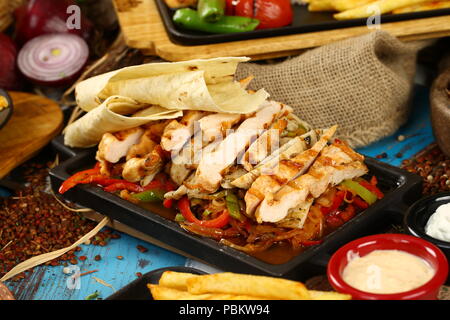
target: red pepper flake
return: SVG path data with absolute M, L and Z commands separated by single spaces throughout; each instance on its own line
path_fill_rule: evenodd
M 143 276 L 141 272 L 136 272 L 136 276 L 138 277 L 142 277 Z
M 137 245 L 136 249 L 137 248 L 141 253 L 144 253 L 148 251 L 149 250 L 141 245 Z
M 75 259 L 72 259 L 69 261 L 72 265 L 75 265 L 79 262 Z
M 95 261 L 100 261 L 101 260 L 101 256 L 100 255 L 96 255 L 94 258 Z
M 81 256 L 77 258 L 81 261 L 84 261 L 88 258 L 85 256 Z
M 118 261 L 119 260 L 122 260 L 123 258 L 123 256 L 117 256 Z

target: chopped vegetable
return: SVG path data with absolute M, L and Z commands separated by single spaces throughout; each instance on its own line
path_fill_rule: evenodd
M 356 181 L 350 180 L 344 180 L 341 184 L 341 185 L 359 196 L 370 205 L 377 201 L 377 195 L 373 193 L 369 190 Z
M 183 8 L 176 11 L 173 17 L 174 23 L 178 26 L 186 29 L 211 33 L 217 33 L 221 34 L 242 32 L 246 32 L 254 30 L 258 26 L 259 22 L 257 19 L 234 16 L 222 16 L 218 21 L 211 23 L 202 20 L 197 11 L 187 8 Z
M 181 213 L 177 213 L 179 214 L 176 214 L 175 219 L 176 222 L 182 222 L 186 221 L 186 220 L 182 214 Z
M 137 199 L 142 202 L 160 202 L 164 200 L 164 197 L 165 191 L 161 189 L 150 189 L 152 190 L 147 190 L 139 193 L 133 194 L 131 196 L 136 199 Z
M 225 0 L 199 0 L 198 3 L 197 10 L 201 19 L 207 22 L 213 23 L 218 21 L 223 15 L 224 17 L 225 7 Z
M 66 192 L 70 189 L 74 187 L 78 184 L 87 184 L 96 179 L 100 177 L 106 178 L 104 176 L 100 175 L 100 171 L 98 167 L 95 167 L 95 168 L 82 171 L 76 173 L 70 177 L 62 183 L 59 189 L 59 193 L 62 194 Z
M 144 189 L 138 184 L 134 183 L 124 180 L 121 181 L 116 183 L 111 184 L 104 188 L 104 191 L 111 192 L 119 191 L 123 190 L 127 190 L 131 192 L 142 192 Z
M 377 196 L 378 199 L 382 199 L 384 196 L 384 194 L 380 191 L 377 186 L 373 184 L 366 181 L 362 179 L 358 181 L 360 185 L 367 189 Z
M 228 211 L 229 210 L 225 210 L 216 218 L 208 220 L 201 220 L 197 219 L 191 210 L 189 200 L 187 196 L 185 196 L 178 201 L 178 206 L 180 211 L 183 216 L 187 221 L 204 227 L 213 228 L 221 228 L 225 226 L 229 223 L 230 215 Z
M 228 190 L 227 193 L 226 198 L 226 202 L 227 208 L 232 218 L 239 220 L 243 219 L 240 213 L 240 208 L 237 197 L 232 191 Z

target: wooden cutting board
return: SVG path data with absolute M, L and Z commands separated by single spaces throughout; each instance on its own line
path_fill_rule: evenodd
M 343 28 L 338 29 L 258 39 L 213 44 L 190 46 L 179 45 L 171 42 L 167 34 L 158 10 L 154 0 L 113 0 L 126 43 L 129 47 L 141 50 L 145 54 L 158 56 L 169 61 L 178 61 L 202 58 L 210 58 L 224 56 L 249 56 L 254 60 L 258 60 L 299 54 L 307 49 L 371 32 L 366 26 Z M 407 41 L 437 38 L 450 35 L 450 16 L 435 17 L 402 21 L 382 24 L 381 28 L 402 40 Z
M 30 158 L 34 155 L 43 147 L 49 143 L 51 139 L 57 135 L 61 129 L 63 124 L 63 114 L 58 104 L 54 101 L 44 97 L 32 94 L 20 92 L 9 92 L 13 102 L 13 113 L 9 121 L 4 127 L 0 129 L 0 179 L 7 175 L 10 171 Z

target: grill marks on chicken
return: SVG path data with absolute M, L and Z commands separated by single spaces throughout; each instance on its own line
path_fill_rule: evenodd
M 217 190 L 223 177 L 225 170 L 232 165 L 241 152 L 245 151 L 252 141 L 259 135 L 261 131 L 266 130 L 274 120 L 292 111 L 291 108 L 279 103 L 273 102 L 266 102 L 254 116 L 247 119 L 242 122 L 235 132 L 228 135 L 212 153 L 203 153 L 202 158 L 197 169 L 195 183 L 188 187 L 202 190 L 204 192 L 211 193 Z
M 337 128 L 336 125 L 326 131 L 319 140 L 312 148 L 297 154 L 292 154 L 289 158 L 279 159 L 278 167 L 273 174 L 264 174 L 258 177 L 252 184 L 250 188 L 247 192 L 244 198 L 246 205 L 246 214 L 252 216 L 257 207 L 266 197 L 266 195 L 277 192 L 284 185 L 296 177 L 306 172 L 318 155 L 326 145 L 328 141 L 332 138 Z
M 369 171 L 363 162 L 364 157 L 352 150 L 345 144 L 341 142 L 336 142 L 331 145 L 324 148 L 320 155 L 311 167 L 306 174 L 301 175 L 286 184 L 278 192 L 267 195 L 255 212 L 256 218 L 259 223 L 266 222 L 278 222 L 284 219 L 290 211 L 303 205 L 310 194 L 314 198 L 316 198 L 326 191 L 329 186 L 334 186 L 347 179 L 352 179 L 366 174 Z

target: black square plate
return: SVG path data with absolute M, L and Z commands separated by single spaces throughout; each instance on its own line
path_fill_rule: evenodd
M 301 268 L 308 264 L 313 257 L 329 255 L 345 243 L 371 232 L 387 221 L 392 221 L 392 216 L 402 216 L 408 206 L 416 199 L 420 197 L 421 191 L 422 179 L 418 176 L 370 158 L 365 158 L 371 174 L 375 174 L 382 189 L 385 193 L 385 197 L 324 238 L 322 243 L 307 249 L 284 264 L 270 264 L 242 252 L 221 244 L 211 238 L 205 238 L 189 233 L 180 227 L 177 222 L 169 220 L 159 215 L 125 200 L 98 187 L 88 185 L 78 186 L 66 192 L 63 197 L 82 206 L 87 207 L 129 226 L 191 256 L 215 266 L 222 270 L 234 272 L 271 275 L 295 279 L 300 279 L 307 268 Z M 83 150 L 70 150 L 63 146 L 62 137 L 53 140 L 53 145 L 67 154 L 72 156 L 50 171 L 52 189 L 56 192 L 63 181 L 76 172 L 86 168 L 92 167 L 95 161 L 95 149 Z
M 167 6 L 163 0 L 155 0 L 169 38 L 175 43 L 186 45 L 195 45 L 219 43 L 223 42 L 245 40 L 270 37 L 327 30 L 366 25 L 368 19 L 334 20 L 332 12 L 310 12 L 305 5 L 293 5 L 293 23 L 289 26 L 279 28 L 256 30 L 249 32 L 226 34 L 210 34 L 181 29 L 176 26 L 172 21 L 172 17 L 175 11 Z M 447 15 L 450 15 L 450 8 L 442 9 L 400 14 L 386 14 L 381 16 L 380 23 L 392 22 Z

